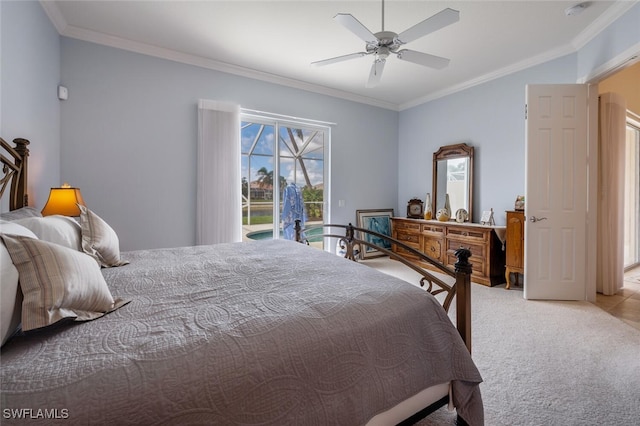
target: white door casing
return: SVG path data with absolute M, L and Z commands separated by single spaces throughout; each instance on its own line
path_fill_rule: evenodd
M 581 300 L 586 298 L 587 235 L 588 187 L 588 85 L 528 85 L 526 91 L 527 114 L 526 125 L 525 172 L 525 273 L 524 298 L 529 299 Z

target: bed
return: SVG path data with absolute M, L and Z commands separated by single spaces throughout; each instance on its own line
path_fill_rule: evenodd
M 440 302 L 430 292 L 348 259 L 293 241 L 271 240 L 116 253 L 118 267 L 102 264 L 82 248 L 87 232 L 84 221 L 101 219 L 93 212 L 83 210 L 79 226 L 62 217 L 39 218 L 26 199 L 26 177 L 27 143 L 17 140 L 17 150 L 0 140 L 12 158 L 3 156 L 3 169 L 12 176 L 2 181 L 2 188 L 10 186 L 10 212 L 3 216 L 2 241 L 17 269 L 38 247 L 68 256 L 105 282 L 113 303 L 94 317 L 76 310 L 61 320 L 12 335 L 2 346 L 0 371 L 2 423 L 50 424 L 54 423 L 93 424 L 357 425 L 408 424 L 449 402 L 456 407 L 459 422 L 483 425 L 483 409 L 479 386 L 482 379 L 470 356 L 469 276 L 462 251 L 458 271 L 442 270 L 456 279 L 453 286 L 412 264 L 407 265 L 422 272 L 431 292 L 445 291 L 447 309 L 456 291 L 457 329 Z M 46 240 L 48 234 L 36 226 L 34 236 L 18 236 L 8 231 L 24 224 L 50 221 L 76 235 L 66 247 Z M 353 244 L 366 244 L 357 234 L 365 231 L 345 225 L 346 233 L 339 237 L 349 246 L 348 257 L 353 257 Z M 20 269 L 19 286 L 25 289 L 21 324 L 30 326 L 32 319 L 26 312 L 29 276 Z M 2 303 L 3 328 L 8 323 L 5 318 L 7 303 Z M 14 254 L 22 246 L 22 258 Z

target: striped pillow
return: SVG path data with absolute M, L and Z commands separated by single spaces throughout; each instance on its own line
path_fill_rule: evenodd
M 21 320 L 22 293 L 19 288 L 19 278 L 18 271 L 13 264 L 9 253 L 4 245 L 0 242 L 0 333 L 3 345 L 7 342 L 12 335 L 18 330 Z M 5 221 L 0 219 L 0 233 L 7 233 L 17 235 L 22 235 L 38 239 L 36 235 L 30 230 L 13 222 Z
M 128 264 L 130 262 L 121 260 L 119 246 L 119 240 L 115 231 L 101 218 L 96 214 L 84 206 L 77 204 L 81 212 L 80 221 L 82 232 L 82 250 L 92 257 L 103 267 L 109 267 L 120 266 Z
M 127 301 L 113 298 L 102 275 L 100 268 L 92 258 L 83 253 L 57 244 L 22 236 L 2 234 L 1 237 L 18 272 L 20 285 L 23 294 L 22 313 L 22 330 L 26 331 L 48 326 L 66 318 L 82 321 L 95 319 L 124 305 Z

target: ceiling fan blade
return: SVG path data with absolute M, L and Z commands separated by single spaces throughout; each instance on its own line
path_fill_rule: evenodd
M 436 69 L 441 69 L 445 67 L 449 64 L 450 60 L 449 59 L 412 50 L 402 49 L 396 53 L 398 58 L 399 59 Z
M 340 13 L 333 18 L 346 28 L 364 41 L 369 44 L 372 43 L 377 43 L 377 39 L 374 34 L 361 23 L 354 17 L 350 14 L 344 14 Z
M 340 62 L 365 56 L 369 53 L 363 52 L 358 52 L 356 53 L 348 54 L 323 60 L 312 62 L 311 65 L 316 66 L 323 66 Z
M 368 82 L 367 81 L 366 87 L 373 87 L 379 84 L 386 61 L 385 59 L 376 59 L 373 63 L 371 69 Z
M 459 19 L 459 11 L 447 8 L 415 25 L 399 34 L 397 38 L 400 43 L 404 44 L 422 37 L 426 35 L 458 21 Z

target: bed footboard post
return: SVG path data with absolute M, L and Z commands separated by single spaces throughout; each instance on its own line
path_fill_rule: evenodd
M 454 266 L 456 275 L 456 325 L 458 330 L 470 353 L 471 353 L 471 279 L 472 265 L 467 261 L 471 254 L 470 250 L 465 248 L 461 248 L 455 251 L 457 261 Z
M 350 222 L 345 229 L 345 237 L 340 240 L 345 243 L 346 247 L 346 252 L 344 257 L 357 262 L 354 250 L 354 236 L 355 234 L 353 225 Z
M 301 238 L 301 220 L 299 219 L 295 219 L 295 223 L 294 227 L 295 233 L 295 241 L 302 243 Z

